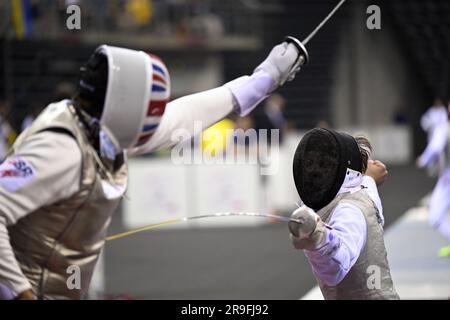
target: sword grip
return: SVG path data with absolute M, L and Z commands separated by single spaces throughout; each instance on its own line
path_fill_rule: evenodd
M 284 42 L 286 42 L 295 46 L 298 51 L 299 55 L 298 59 L 296 63 L 299 63 L 300 66 L 306 64 L 304 65 L 308 64 L 309 60 L 309 56 L 308 52 L 306 48 L 302 43 L 301 41 L 296 38 L 292 36 L 289 36 L 285 37 Z

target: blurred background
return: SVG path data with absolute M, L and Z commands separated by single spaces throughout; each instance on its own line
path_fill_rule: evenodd
M 263 176 L 260 170 L 264 161 L 233 166 L 173 165 L 169 150 L 131 161 L 129 198 L 115 216 L 110 230 L 110 234 L 178 217 L 228 211 L 244 211 L 289 215 L 298 200 L 291 175 L 292 154 L 304 131 L 318 126 L 331 127 L 368 136 L 374 146 L 374 157 L 389 165 L 390 179 L 380 189 L 386 217 L 388 251 L 400 296 L 416 298 L 446 298 L 450 293 L 449 287 L 438 287 L 450 283 L 449 260 L 436 260 L 435 250 L 446 242 L 426 226 L 426 195 L 431 191 L 436 179 L 415 168 L 414 162 L 425 146 L 427 137 L 420 127 L 420 116 L 439 99 L 444 106 L 448 104 L 450 84 L 450 2 L 434 0 L 349 0 L 308 45 L 310 60 L 293 82 L 286 85 L 248 117 L 241 119 L 232 116 L 214 127 L 221 132 L 227 129 L 280 129 L 281 144 L 276 153 L 276 174 Z M 339 1 L 332 0 L 73 0 L 2 0 L 0 4 L 0 159 L 17 136 L 49 102 L 71 97 L 74 93 L 79 68 L 97 46 L 104 43 L 149 51 L 162 57 L 168 66 L 173 83 L 172 99 L 216 87 L 239 76 L 249 74 L 265 57 L 273 46 L 289 34 L 303 40 Z M 304 255 L 290 248 L 287 226 L 270 220 L 237 217 L 205 220 L 166 227 L 107 243 L 91 289 L 91 298 L 158 299 L 300 299 L 316 285 Z M 367 26 L 367 6 L 376 4 L 381 10 L 381 29 L 370 30 Z M 66 11 L 71 4 L 81 8 L 81 30 L 69 30 L 66 23 L 71 14 Z M 399 226 L 410 210 L 415 210 L 406 231 Z M 410 240 L 413 233 L 422 246 L 420 250 Z M 408 256 L 404 246 L 416 248 L 416 253 Z M 429 277 L 419 275 L 422 268 L 430 268 Z M 257 152 L 257 147 L 247 146 L 249 152 Z M 226 147 L 216 141 L 218 151 Z M 227 137 L 224 144 L 236 142 Z

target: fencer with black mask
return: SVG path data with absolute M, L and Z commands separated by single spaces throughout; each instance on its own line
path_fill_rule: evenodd
M 372 149 L 369 141 L 362 137 L 355 138 L 347 134 L 325 129 L 313 129 L 302 138 L 296 150 L 293 163 L 293 172 L 295 184 L 303 204 L 291 216 L 299 222 L 289 222 L 292 243 L 296 249 L 304 250 L 325 299 L 398 299 L 391 276 L 383 236 L 383 227 L 384 221 L 382 204 L 376 186 L 383 183 L 387 176 L 386 166 L 382 162 L 370 160 Z

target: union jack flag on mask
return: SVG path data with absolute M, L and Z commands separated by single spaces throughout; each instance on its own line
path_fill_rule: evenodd
M 149 54 L 152 62 L 152 84 L 150 89 L 151 91 L 147 114 L 145 119 L 141 134 L 138 141 L 137 146 L 143 145 L 149 140 L 156 130 L 165 111 L 166 105 L 168 103 L 170 95 L 170 77 L 167 68 L 161 59 L 155 55 Z

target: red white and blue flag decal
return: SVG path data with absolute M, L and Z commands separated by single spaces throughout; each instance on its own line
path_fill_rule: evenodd
M 13 157 L 9 159 L 0 164 L 0 186 L 4 189 L 9 192 L 14 192 L 18 190 L 34 179 L 35 175 L 35 170 L 29 162 L 23 158 L 19 157 Z
M 145 144 L 151 137 L 154 133 L 160 122 L 163 115 L 170 96 L 170 77 L 167 68 L 160 58 L 154 55 L 149 54 L 151 60 L 153 72 L 153 76 L 151 84 L 151 94 L 147 114 L 143 125 L 142 132 L 139 138 L 137 145 L 138 146 Z

